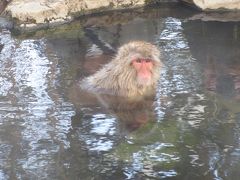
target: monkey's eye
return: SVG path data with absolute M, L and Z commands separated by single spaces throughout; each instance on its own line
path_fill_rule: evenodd
M 140 60 L 139 58 L 135 60 L 137 63 L 141 63 L 141 58 Z
M 151 59 L 145 59 L 146 64 L 147 63 L 150 63 L 151 61 Z

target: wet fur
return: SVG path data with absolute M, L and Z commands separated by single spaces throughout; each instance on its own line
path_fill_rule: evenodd
M 120 96 L 131 97 L 140 96 L 145 95 L 154 90 L 160 75 L 160 69 L 162 65 L 160 59 L 160 53 L 156 46 L 146 42 L 140 41 L 134 41 L 129 43 L 128 43 L 119 48 L 118 52 L 111 62 L 107 64 L 101 69 L 97 72 L 91 76 L 86 78 L 82 82 L 82 86 L 84 89 L 92 91 L 96 93 L 103 93 Z M 136 78 L 137 74 L 136 70 L 132 67 L 131 63 L 132 59 L 137 57 L 141 58 L 145 58 L 152 59 L 154 64 L 152 72 L 152 79 L 150 84 L 145 86 L 138 84 Z

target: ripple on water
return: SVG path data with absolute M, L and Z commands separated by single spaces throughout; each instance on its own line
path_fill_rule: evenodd
M 54 157 L 61 147 L 68 147 L 67 134 L 71 126 L 71 118 L 75 113 L 72 104 L 64 101 L 58 93 L 56 83 L 58 77 L 59 69 L 56 62 L 58 60 L 56 55 L 50 56 L 51 58 L 46 56 L 45 40 L 24 40 L 22 41 L 13 39 L 8 31 L 3 31 L 0 35 L 0 43 L 4 45 L 0 55 L 0 81 L 1 85 L 0 90 L 0 99 L 1 125 L 7 129 L 12 129 L 10 124 L 14 124 L 14 133 L 0 130 L 0 136 L 4 145 L 0 147 L 1 152 L 4 152 L 4 146 L 12 147 L 10 151 L 11 155 L 4 154 L 9 158 L 0 157 L 1 162 L 0 169 L 4 169 L 3 166 L 9 163 L 9 159 L 15 162 L 17 167 L 16 171 L 20 174 L 19 178 L 26 178 L 24 174 L 28 174 L 28 178 L 32 179 L 48 177 L 50 171 L 54 172 L 55 166 Z M 25 171 L 25 173 L 20 173 L 21 169 Z
M 135 178 L 137 174 L 142 174 L 141 176 L 145 177 L 146 178 L 162 178 L 173 177 L 177 175 L 178 173 L 173 169 L 167 169 L 164 171 L 165 167 L 164 164 L 169 164 L 169 167 L 170 165 L 180 161 L 180 158 L 177 152 L 173 152 L 169 153 L 167 151 L 171 149 L 174 150 L 174 145 L 170 143 L 163 143 L 155 142 L 157 143 L 146 146 L 141 150 L 132 154 L 132 161 L 131 166 L 126 167 L 125 170 L 125 174 L 128 178 L 126 179 L 130 179 Z
M 115 143 L 114 137 L 115 137 L 117 132 L 116 125 L 116 118 L 110 115 L 104 114 L 93 114 L 91 118 L 92 119 L 87 120 L 87 124 L 85 121 L 83 128 L 82 126 L 81 131 L 79 135 L 82 140 L 86 143 L 87 147 L 90 152 L 93 151 L 99 152 L 104 151 L 108 151 L 112 149 Z

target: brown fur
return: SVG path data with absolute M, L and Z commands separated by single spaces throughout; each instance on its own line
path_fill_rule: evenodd
M 115 57 L 111 62 L 107 64 L 101 69 L 97 72 L 91 76 L 84 79 L 82 83 L 82 86 L 84 89 L 92 91 L 96 93 L 105 93 L 119 96 L 132 97 L 145 95 L 150 93 L 148 92 L 155 89 L 158 80 L 160 75 L 160 69 L 162 64 L 159 58 L 160 57 L 160 53 L 156 46 L 146 42 L 140 41 L 134 41 L 126 44 L 120 47 Z M 152 79 L 150 85 L 139 85 L 136 80 L 137 73 L 135 69 L 131 66 L 131 62 L 133 58 L 145 58 L 152 59 L 154 64 L 152 72 Z

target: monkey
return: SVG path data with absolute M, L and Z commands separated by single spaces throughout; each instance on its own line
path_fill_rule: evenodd
M 78 114 L 86 114 L 91 118 L 91 114 L 97 114 L 100 112 L 103 114 L 109 114 L 115 117 L 119 123 L 121 131 L 123 134 L 132 132 L 142 127 L 149 122 L 153 122 L 155 118 L 154 106 L 155 108 L 154 99 L 154 93 L 160 76 L 160 72 L 163 65 L 160 59 L 160 50 L 154 45 L 148 42 L 142 41 L 132 41 L 121 46 L 112 58 L 103 56 L 104 57 L 98 57 L 99 59 L 103 58 L 107 60 L 112 59 L 108 63 L 102 66 L 102 68 L 91 75 L 80 80 L 80 83 L 74 83 L 68 90 L 68 98 L 74 105 Z
M 80 86 L 84 89 L 94 93 L 108 94 L 130 98 L 135 97 L 142 96 L 146 96 L 152 93 L 156 87 L 158 80 L 160 76 L 160 72 L 162 65 L 160 58 L 160 50 L 154 45 L 148 42 L 142 41 L 132 41 L 120 47 L 115 56 L 111 61 L 94 74 L 90 76 L 83 79 Z

